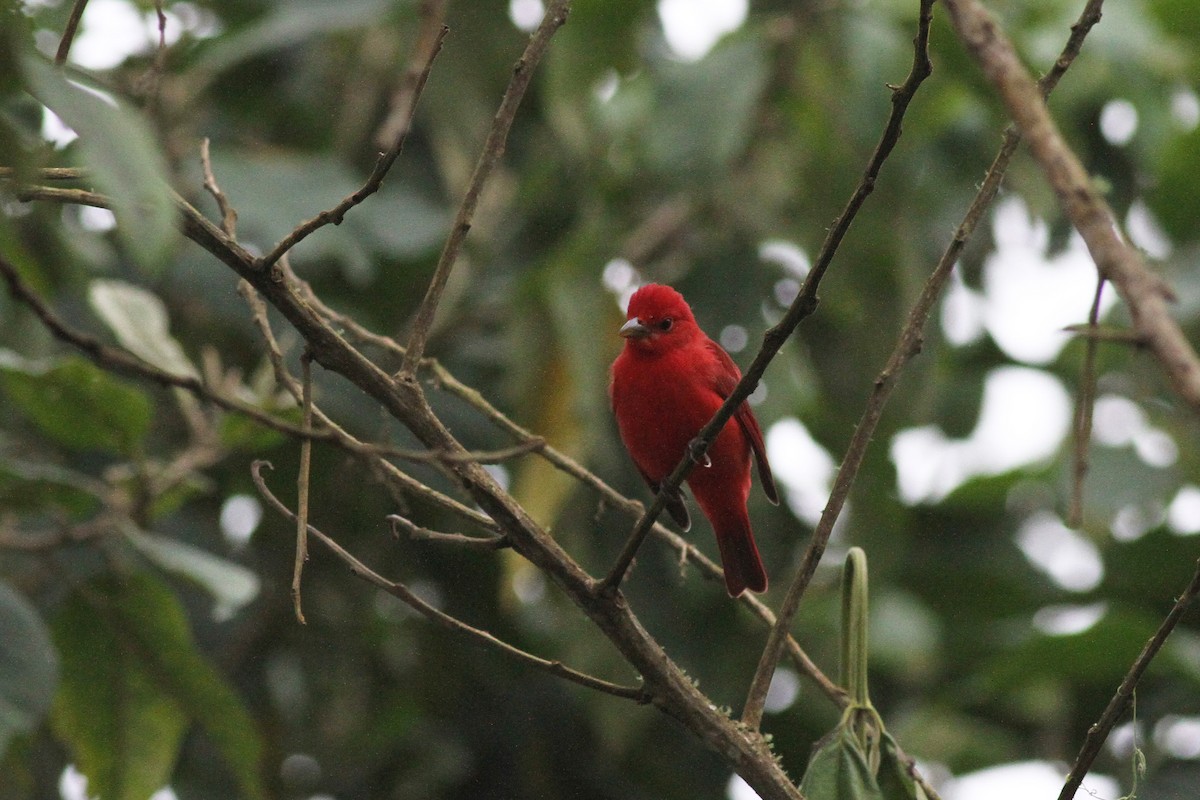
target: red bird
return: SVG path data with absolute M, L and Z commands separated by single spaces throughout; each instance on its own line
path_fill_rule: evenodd
M 610 397 L 622 440 L 643 477 L 654 492 L 685 456 L 688 446 L 733 390 L 742 375 L 731 357 L 699 328 L 688 304 L 675 289 L 651 283 L 636 291 L 629 302 L 626 322 L 619 333 L 627 342 L 613 365 Z M 767 578 L 753 535 L 746 507 L 751 485 L 751 453 L 756 461 L 764 491 L 773 504 L 779 499 L 765 453 L 762 432 L 748 404 L 743 403 L 709 448 L 705 461 L 694 466 L 686 481 L 713 528 L 717 539 L 729 595 L 736 598 L 746 589 L 759 593 L 767 589 Z M 691 524 L 681 492 L 669 497 L 665 508 L 685 531 Z

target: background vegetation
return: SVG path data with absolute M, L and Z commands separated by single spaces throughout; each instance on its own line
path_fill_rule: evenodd
M 277 385 L 265 340 L 233 271 L 177 232 L 175 203 L 157 176 L 218 225 L 222 214 L 204 183 L 200 142 L 209 140 L 211 174 L 236 211 L 236 241 L 255 256 L 362 185 L 391 141 L 434 14 L 449 28 L 419 98 L 411 133 L 380 191 L 295 246 L 287 262 L 357 343 L 356 326 L 405 341 L 527 36 L 512 20 L 524 3 L 363 1 L 92 3 L 64 76 L 52 66 L 72 5 L 41 0 L 5 9 L 0 57 L 1 257 L 37 299 L 98 348 L 63 340 L 17 291 L 0 300 L 0 798 L 54 797 L 69 763 L 105 798 L 141 797 L 166 784 L 180 797 L 724 797 L 733 769 L 665 713 L 559 679 L 432 623 L 354 574 L 316 542 L 303 576 L 304 626 L 292 612 L 293 524 L 265 505 L 252 483 L 251 461 L 270 458 L 269 485 L 293 509 L 300 440 L 123 366 L 117 352 L 298 426 L 296 401 Z M 1085 371 L 1086 338 L 1050 330 L 1029 350 L 1004 337 L 1034 331 L 1042 307 L 1085 324 L 1096 281 L 1007 283 L 1005 269 L 1062 277 L 1082 252 L 1034 161 L 1019 151 L 994 214 L 984 218 L 883 414 L 829 549 L 791 629 L 803 649 L 829 674 L 837 676 L 838 565 L 851 544 L 867 551 L 872 579 L 872 697 L 889 729 L 935 786 L 990 765 L 1071 759 L 1145 642 L 1187 585 L 1200 551 L 1200 428 L 1148 352 L 1113 333 Z M 808 264 L 859 181 L 912 61 L 917 2 L 753 2 L 745 21 L 696 61 L 672 51 L 653 1 L 577 0 L 535 71 L 449 279 L 425 352 L 505 415 L 631 498 L 649 497 L 618 442 L 605 395 L 624 295 L 638 280 L 672 283 L 744 367 L 799 290 Z M 1009 120 L 938 5 L 929 41 L 933 72 L 913 97 L 899 141 L 821 285 L 819 305 L 771 364 L 755 400 L 788 501 L 773 508 L 755 491 L 751 509 L 777 606 L 809 542 L 833 475 L 912 305 L 975 194 Z M 1126 230 L 1178 296 L 1172 310 L 1193 343 L 1200 333 L 1196 186 L 1200 179 L 1200 23 L 1189 0 L 1112 2 L 1050 102 L 1054 116 Z M 313 446 L 308 519 L 371 568 L 442 610 L 535 654 L 623 685 L 638 677 L 557 585 L 519 555 L 391 534 L 389 513 L 434 531 L 482 532 L 423 491 L 404 490 L 346 450 L 320 441 Z M 654 536 L 621 589 L 637 617 L 715 704 L 740 710 L 768 628 Z M 1130 791 L 1135 742 L 1147 761 L 1139 798 L 1189 798 L 1200 784 L 1200 621 L 1190 612 L 1153 664 L 1097 767 Z M 518 503 L 594 577 L 610 567 L 636 517 L 534 452 L 488 467 Z M 799 778 L 813 743 L 838 721 L 840 707 L 786 661 L 762 724 L 786 772 Z M 422 443 L 358 388 L 317 363 L 312 391 L 321 410 L 359 439 L 411 450 Z M 1012 0 L 990 4 L 1035 75 L 1051 67 L 1083 3 Z M 465 447 L 486 452 L 515 444 L 472 396 L 428 370 L 420 376 L 436 413 Z M 1096 376 L 1096 420 L 1077 523 L 1070 520 L 1076 453 L 1055 398 L 1077 397 Z M 84 59 L 102 9 L 137 33 L 129 55 L 109 64 Z M 996 429 L 980 434 L 986 388 L 1005 375 L 1025 380 Z M 474 507 L 445 467 L 399 458 L 399 470 Z M 300 376 L 303 339 L 273 309 L 270 318 L 292 375 Z M 377 342 L 363 348 L 385 371 L 400 368 L 400 357 Z M 1128 330 L 1125 306 L 1105 301 L 1105 330 Z M 113 214 L 51 189 L 110 195 Z M 688 540 L 715 556 L 708 526 L 698 522 Z M 1014 399 L 1047 385 L 1049 401 L 1024 409 Z M 80 135 L 63 144 L 43 107 Z M 82 83 L 121 98 L 117 109 L 78 88 Z M 933 442 L 906 461 L 901 443 Z

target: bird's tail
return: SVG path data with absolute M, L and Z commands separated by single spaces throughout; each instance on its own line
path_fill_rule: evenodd
M 728 594 L 732 597 L 739 597 L 746 589 L 758 593 L 766 591 L 768 582 L 766 572 L 753 536 L 748 518 L 742 517 L 715 528 Z

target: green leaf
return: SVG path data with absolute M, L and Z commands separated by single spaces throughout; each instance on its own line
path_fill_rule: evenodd
M 85 87 L 37 56 L 28 54 L 21 60 L 30 93 L 79 135 L 79 146 L 84 165 L 90 169 L 99 188 L 110 197 L 122 241 L 139 266 L 150 274 L 160 271 L 172 251 L 178 235 L 175 223 L 176 213 L 168 179 L 167 163 L 150 128 L 138 113 L 100 93 Z
M 89 790 L 105 798 L 142 800 L 169 781 L 182 739 L 191 722 L 200 724 L 238 780 L 243 797 L 263 797 L 260 774 L 261 742 L 250 717 L 235 694 L 196 649 L 180 602 L 165 585 L 145 574 L 118 576 L 104 575 L 70 595 L 52 628 L 63 659 L 63 684 L 54 708 L 55 731 L 71 748 L 77 764 L 89 779 Z
M 201 549 L 161 536 L 154 536 L 130 527 L 123 531 L 127 539 L 139 552 L 162 569 L 188 578 L 212 595 L 215 601 L 213 616 L 218 621 L 228 620 L 258 595 L 261 583 L 255 573 L 238 564 L 215 556 Z
M 66 446 L 76 449 L 102 449 L 128 454 L 142 442 L 149 428 L 152 415 L 152 403 L 142 392 L 121 382 L 84 359 L 72 357 L 45 365 L 28 362 L 12 351 L 0 350 L 0 383 L 14 404 L 49 437 Z
M 881 744 L 881 762 L 877 780 L 883 797 L 889 800 L 926 800 L 927 796 L 923 788 L 913 779 L 908 766 L 902 758 L 899 747 L 891 735 L 885 732 Z
M 88 777 L 90 793 L 115 800 L 142 800 L 168 783 L 187 725 L 187 718 L 179 704 L 159 686 L 152 653 L 143 653 L 131 631 L 126 631 L 114 609 L 113 584 L 108 582 L 71 595 L 54 622 L 54 637 L 62 654 L 62 685 L 54 710 L 54 726 L 58 736 L 70 746 L 79 769 Z M 152 624 L 172 615 L 169 606 L 145 609 L 152 616 L 137 624 Z M 158 647 L 169 646 L 164 640 Z
M 885 732 L 875 744 L 875 754 L 864 751 L 852 729 L 848 716 L 817 746 L 799 787 L 804 796 L 810 800 L 925 800 L 926 792 L 911 778 L 907 767 L 899 755 L 899 749 L 892 737 Z
M 34 728 L 49 710 L 59 679 L 58 657 L 48 631 L 37 612 L 24 597 L 5 583 L 0 582 L 0 642 L 4 643 L 0 650 L 0 760 L 4 756 L 11 738 Z
M 170 335 L 168 314 L 165 306 L 157 296 L 136 286 L 117 280 L 96 280 L 90 284 L 88 298 L 92 309 L 110 329 L 121 345 L 145 361 L 175 376 L 198 378 L 199 374 L 179 343 Z
M 812 757 L 800 785 L 801 792 L 810 800 L 884 800 L 884 796 L 878 786 L 867 758 L 847 725 L 839 725 L 828 737 L 821 742 Z

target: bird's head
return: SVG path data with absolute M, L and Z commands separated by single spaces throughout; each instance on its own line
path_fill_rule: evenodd
M 618 333 L 627 340 L 627 345 L 646 352 L 660 352 L 690 343 L 700 332 L 690 308 L 680 293 L 668 286 L 657 284 L 648 284 L 637 290 L 630 299 L 627 312 L 627 320 Z

